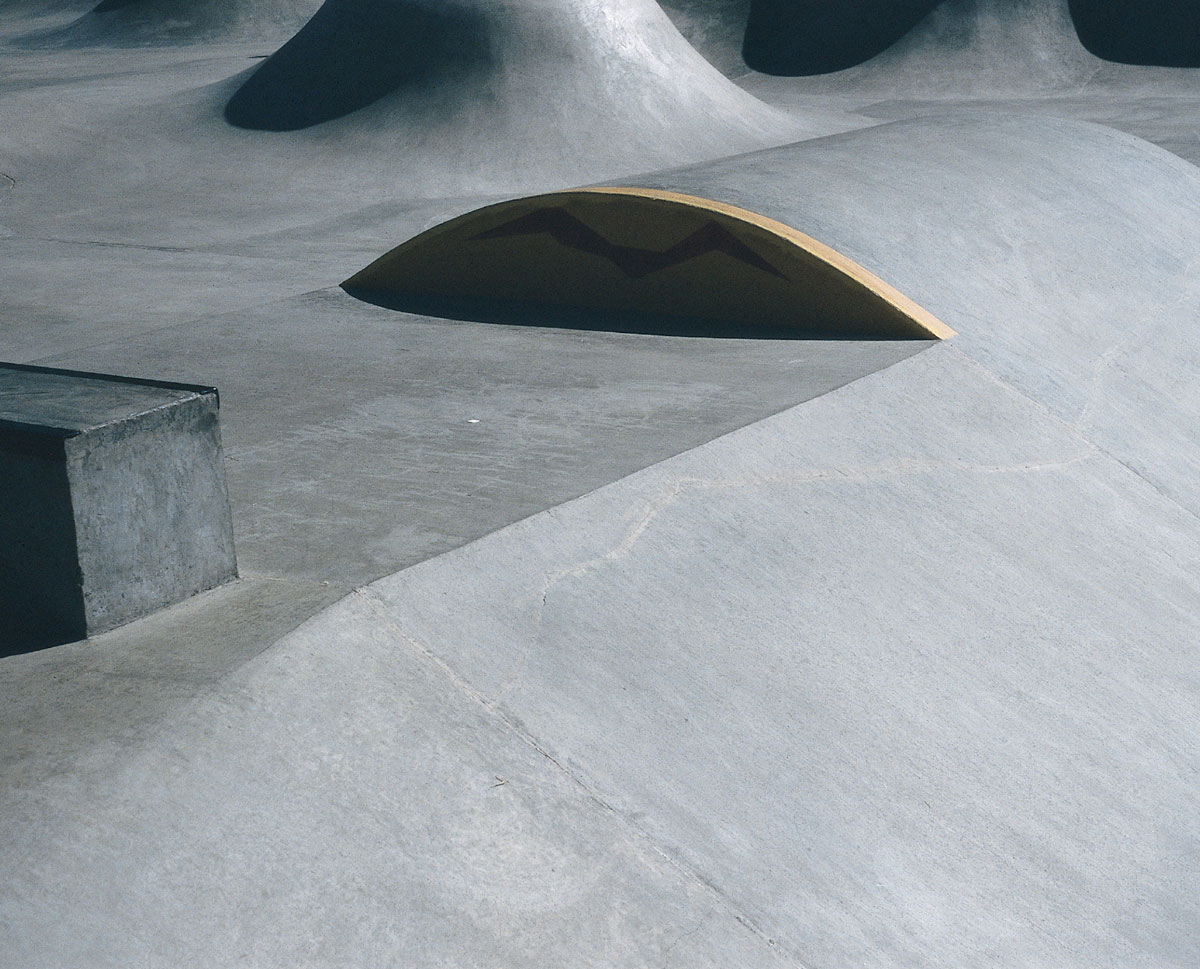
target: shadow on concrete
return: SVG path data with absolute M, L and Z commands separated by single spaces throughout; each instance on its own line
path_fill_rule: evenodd
M 143 2 L 143 0 L 101 0 L 103 1 L 93 8 L 92 12 L 96 14 L 102 14 L 116 11 Z
M 0 459 L 4 473 L 0 475 L 0 629 L 0 658 L 85 638 L 86 622 L 77 555 L 75 523 L 71 511 L 71 498 L 61 438 L 30 439 L 26 434 L 14 439 L 0 427 Z
M 1200 68 L 1200 3 L 1195 0 L 1069 0 L 1070 12 L 1081 42 L 1092 54 L 1107 60 L 1135 65 Z
M 747 65 L 758 71 L 785 77 L 829 73 L 853 67 L 883 52 L 916 26 L 942 0 L 752 0 L 742 52 Z M 1200 67 L 1200 3 L 1195 0 L 1069 0 L 1070 13 L 1081 43 L 1094 55 L 1110 61 L 1145 66 Z
M 857 331 L 839 322 L 839 332 L 831 333 L 828 327 L 808 329 L 788 326 L 748 326 L 744 324 L 633 311 L 550 306 L 520 302 L 419 295 L 344 286 L 345 292 L 357 299 L 385 308 L 412 314 L 455 321 L 602 332 L 713 339 L 882 341 L 877 331 Z M 905 338 L 891 338 L 903 342 Z
M 875 56 L 897 41 L 939 4 L 938 0 L 752 0 L 743 44 L 743 56 L 747 66 L 764 73 L 785 76 L 796 76 L 828 73 L 852 67 Z
M 273 55 L 237 90 L 223 112 L 229 124 L 251 130 L 294 131 L 342 117 L 403 88 L 422 89 L 435 80 L 485 69 L 492 62 L 487 21 L 478 11 L 452 2 L 398 2 L 386 0 L 327 0 L 305 27 Z

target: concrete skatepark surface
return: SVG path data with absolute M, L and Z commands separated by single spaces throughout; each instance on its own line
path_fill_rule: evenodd
M 1190 967 L 1200 963 L 1197 464 L 1200 183 L 1196 71 L 1106 63 L 1083 49 L 1057 1 L 945 3 L 874 60 L 827 77 L 765 77 L 740 66 L 730 50 L 746 5 L 675 3 L 667 10 L 721 70 L 705 65 L 654 3 L 533 0 L 451 5 L 470 30 L 450 60 L 362 79 L 342 27 L 370 24 L 401 52 L 432 4 L 198 4 L 194 30 L 169 3 L 139 0 L 122 8 L 17 0 L 0 12 L 0 359 L 218 386 L 241 581 L 85 642 L 0 658 L 1 965 L 1026 966 Z M 430 318 L 356 301 L 336 284 L 418 232 L 501 198 L 604 182 L 699 195 L 772 217 L 842 252 L 958 331 L 945 342 L 705 339 Z M 313 103 L 309 64 L 346 86 Z

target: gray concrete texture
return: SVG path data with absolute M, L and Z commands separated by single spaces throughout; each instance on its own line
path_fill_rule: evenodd
M 120 19 L 81 4 L 16 0 L 0 14 L 0 358 L 219 385 L 241 580 L 108 634 L 0 661 L 0 966 L 344 965 L 1192 967 L 1199 961 L 1198 742 L 1195 270 L 1200 184 L 1196 73 L 1090 62 L 1061 27 L 1062 3 L 946 3 L 883 59 L 827 78 L 764 78 L 711 54 L 736 84 L 698 58 L 653 3 L 540 0 L 453 4 L 489 53 L 446 72 L 385 70 L 376 100 L 311 126 L 278 132 L 227 109 L 242 90 L 259 117 L 280 118 L 279 90 L 338 50 L 336 27 L 357 22 L 403 30 L 428 4 L 327 4 L 260 76 L 253 70 L 287 38 L 235 27 L 148 31 L 128 25 L 171 8 L 141 0 Z M 708 341 L 456 322 L 396 313 L 350 299 L 335 284 L 418 231 L 499 197 L 607 180 L 708 194 L 782 220 L 839 249 L 946 320 L 960 335 L 940 345 Z M 737 5 L 674 2 L 670 13 L 709 53 L 737 38 Z M 244 2 L 198 6 L 210 23 L 236 24 L 286 9 Z

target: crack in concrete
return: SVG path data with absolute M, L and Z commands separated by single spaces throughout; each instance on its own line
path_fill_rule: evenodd
M 663 950 L 660 969 L 666 969 L 671 951 L 682 941 L 695 935 L 703 928 L 708 919 L 701 919 L 692 928 L 681 933 Z M 768 944 L 772 944 L 772 940 L 767 939 Z
M 393 636 L 438 670 L 459 691 L 482 708 L 522 742 L 544 758 L 601 809 L 611 815 L 618 825 L 630 832 L 637 841 L 647 846 L 669 866 L 685 878 L 704 887 L 713 899 L 727 914 L 745 927 L 757 940 L 777 957 L 781 946 L 777 939 L 768 936 L 750 917 L 739 911 L 719 887 L 701 873 L 663 847 L 650 833 L 616 809 L 600 792 L 559 760 L 531 734 L 492 703 L 427 646 L 404 630 L 389 613 L 385 603 L 368 588 L 356 590 L 351 594 L 363 603 Z M 794 955 L 787 953 L 797 969 L 811 969 Z M 702 928 L 703 920 L 692 930 L 680 935 L 676 942 Z
M 973 474 L 1021 474 L 1058 471 L 1082 462 L 1103 452 L 1089 441 L 1083 450 L 1062 460 L 1001 465 L 974 464 L 963 462 L 933 462 L 897 461 L 868 467 L 823 469 L 797 474 L 759 474 L 727 479 L 679 478 L 656 495 L 642 500 L 647 509 L 627 531 L 615 546 L 603 553 L 546 574 L 538 592 L 522 601 L 540 601 L 523 653 L 488 705 L 493 706 L 504 700 L 521 679 L 539 639 L 550 592 L 563 581 L 592 573 L 604 566 L 627 557 L 657 518 L 687 493 L 702 491 L 732 490 L 778 486 L 799 486 L 827 482 L 859 482 L 889 478 L 915 476 L 945 471 Z
M 110 241 L 69 239 L 54 237 L 35 237 L 30 241 L 39 242 L 46 242 L 71 245 L 123 248 L 150 251 L 181 253 L 188 253 L 194 251 L 188 248 L 168 246 L 140 244 Z
M 1064 462 L 1002 466 L 972 465 L 959 462 L 894 462 L 851 470 L 840 468 L 816 470 L 799 475 L 764 475 L 727 479 L 678 478 L 656 501 L 652 496 L 641 499 L 648 510 L 628 530 L 617 546 L 602 554 L 545 575 L 543 583 L 537 592 L 516 602 L 519 609 L 535 601 L 539 602 L 525 648 L 511 671 L 501 684 L 490 703 L 497 704 L 504 700 L 521 680 L 539 641 L 549 594 L 560 581 L 592 572 L 605 564 L 625 557 L 660 513 L 676 501 L 685 489 L 712 488 L 738 488 L 785 484 L 803 484 L 840 479 L 860 481 L 878 478 L 930 473 L 942 470 L 955 470 L 978 473 L 1020 473 L 1066 467 L 1096 453 L 1107 453 L 1080 435 L 1087 448 Z M 1031 398 L 987 367 L 955 348 L 944 345 L 945 351 L 998 387 L 1036 409 L 1055 424 L 1068 428 L 1064 420 L 1041 402 Z M 556 509 L 548 509 L 545 514 L 561 522 Z
M 1107 375 L 1123 352 L 1144 338 L 1147 332 L 1155 328 L 1156 323 L 1161 324 L 1166 314 L 1180 307 L 1193 298 L 1193 294 L 1186 293 L 1165 306 L 1145 313 L 1125 334 L 1098 357 L 1090 375 L 1088 393 L 1081 411 L 1071 425 L 1073 429 L 1083 434 L 1091 427 L 1092 411 L 1103 389 Z M 1192 258 L 1182 273 L 1182 278 L 1190 278 L 1200 263 L 1200 259 Z

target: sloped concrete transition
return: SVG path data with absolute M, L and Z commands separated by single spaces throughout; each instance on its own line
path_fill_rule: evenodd
M 218 387 L 240 580 L 90 640 L 0 658 L 0 966 L 916 966 L 1191 967 L 1200 964 L 1200 439 L 1200 121 L 1200 41 L 1189 5 L 1108 0 L 951 0 L 913 4 L 792 2 L 601 0 L 202 0 L 9 0 L 0 12 L 0 359 Z M 786 328 L 752 299 L 788 232 L 798 260 L 825 259 Z M 724 235 L 653 211 L 571 207 L 631 195 L 691 201 Z M 865 295 L 921 329 L 840 328 L 859 302 Z M 339 285 L 373 265 L 372 286 Z

